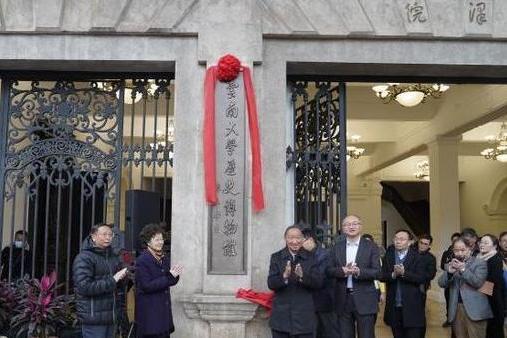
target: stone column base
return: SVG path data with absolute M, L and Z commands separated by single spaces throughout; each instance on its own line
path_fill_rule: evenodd
M 245 328 L 246 322 L 252 320 L 256 312 L 258 305 L 237 298 L 233 295 L 194 294 L 183 297 L 182 301 L 185 314 L 192 319 L 201 319 L 207 321 L 210 326 L 210 338 L 245 338 Z

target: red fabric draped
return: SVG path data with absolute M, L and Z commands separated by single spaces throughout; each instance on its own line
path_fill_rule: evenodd
M 252 162 L 252 190 L 253 206 L 255 211 L 259 211 L 265 208 L 262 183 L 262 171 L 260 149 L 260 138 L 259 134 L 256 101 L 250 69 L 244 66 L 243 75 L 247 105 L 251 146 Z
M 262 306 L 267 309 L 269 314 L 271 313 L 273 297 L 274 297 L 274 292 L 261 292 L 255 291 L 251 289 L 247 289 L 239 288 L 236 293 L 236 298 L 240 298 Z
M 216 185 L 216 155 L 215 132 L 215 94 L 216 72 L 216 66 L 211 66 L 206 73 L 204 87 L 204 128 L 203 132 L 204 162 L 205 188 L 206 200 L 208 204 L 214 205 L 218 202 Z M 247 67 L 243 67 L 243 76 L 247 108 L 252 158 L 252 197 L 253 209 L 257 212 L 265 208 L 262 181 L 262 168 L 260 150 L 260 141 L 255 94 L 250 69 Z
M 211 66 L 206 73 L 204 87 L 204 121 L 203 138 L 204 160 L 205 190 L 207 204 L 214 205 L 218 202 L 216 184 L 216 162 L 215 129 L 215 93 L 216 71 L 216 66 Z

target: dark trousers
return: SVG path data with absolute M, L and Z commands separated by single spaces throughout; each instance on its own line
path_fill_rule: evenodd
M 317 312 L 316 315 L 317 328 L 315 338 L 335 338 L 339 337 L 339 331 L 337 318 L 335 312 Z
M 82 328 L 82 338 L 113 338 L 114 326 L 112 325 L 82 325 L 81 330 Z
M 444 294 L 446 305 L 446 318 L 448 318 L 449 301 L 450 293 L 449 289 L 448 287 L 444 289 Z
M 313 333 L 304 334 L 296 335 L 291 335 L 287 332 L 283 332 L 274 330 L 272 330 L 272 337 L 275 338 L 313 338 Z
M 504 325 L 504 318 L 498 319 L 500 318 L 494 318 L 489 320 L 488 320 L 486 333 L 486 337 L 489 338 L 505 338 L 503 327 Z
M 340 332 L 340 338 L 356 338 L 356 323 L 357 325 L 357 338 L 375 338 L 374 325 L 375 327 L 375 314 L 367 315 L 361 315 L 356 311 L 356 307 L 353 299 L 352 294 L 347 294 L 344 308 L 344 312 L 338 316 L 338 325 Z
M 420 338 L 422 333 L 422 328 L 419 327 L 415 328 L 414 327 L 408 328 L 403 326 L 403 314 L 402 307 L 396 307 L 395 310 L 394 322 L 392 327 L 391 327 L 394 338 Z

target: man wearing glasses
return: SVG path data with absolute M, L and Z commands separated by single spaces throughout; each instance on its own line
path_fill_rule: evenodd
M 336 244 L 330 250 L 330 262 L 326 271 L 327 276 L 336 279 L 335 296 L 335 301 L 341 338 L 355 338 L 357 333 L 358 338 L 374 338 L 375 316 L 378 310 L 378 295 L 373 281 L 379 277 L 380 272 L 379 249 L 375 243 L 361 238 L 362 223 L 360 217 L 353 215 L 349 215 L 343 220 L 341 229 L 344 237 L 337 240 Z
M 76 257 L 73 264 L 73 275 L 76 298 L 76 309 L 82 328 L 82 338 L 112 338 L 114 334 L 115 317 L 119 301 L 117 293 L 118 283 L 127 275 L 127 268 L 121 268 L 121 263 L 119 257 L 115 255 L 111 247 L 113 236 L 112 224 L 98 224 L 91 227 L 90 235 L 85 240 L 81 251 Z

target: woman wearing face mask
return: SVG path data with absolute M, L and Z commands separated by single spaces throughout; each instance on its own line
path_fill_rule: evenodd
M 174 330 L 171 306 L 170 287 L 176 284 L 182 271 L 182 266 L 177 264 L 171 267 L 169 258 L 163 250 L 164 242 L 164 230 L 159 224 L 148 224 L 142 230 L 140 234 L 141 240 L 146 246 L 146 250 L 142 252 L 136 261 L 136 295 L 135 318 L 137 326 L 136 332 L 137 337 L 150 338 L 157 338 L 168 337 Z
M 480 252 L 477 257 L 486 261 L 488 269 L 487 281 L 493 283 L 493 294 L 488 298 L 494 317 L 488 320 L 486 337 L 491 338 L 504 338 L 503 326 L 504 322 L 504 307 L 505 309 L 504 298 L 503 261 L 499 252 L 497 252 L 498 244 L 498 240 L 495 235 L 487 234 L 481 237 L 479 244 Z
M 26 240 L 27 235 L 25 231 L 20 230 L 15 233 L 14 240 L 12 244 L 12 247 L 8 246 L 3 249 L 1 253 L 1 280 L 8 280 L 10 277 L 10 281 L 14 282 L 19 279 L 31 274 L 31 261 L 32 255 L 29 250 L 29 246 Z M 13 266 L 11 269 L 9 277 L 9 267 Z M 12 249 L 12 260 L 10 257 Z M 12 262 L 12 265 L 9 263 Z

